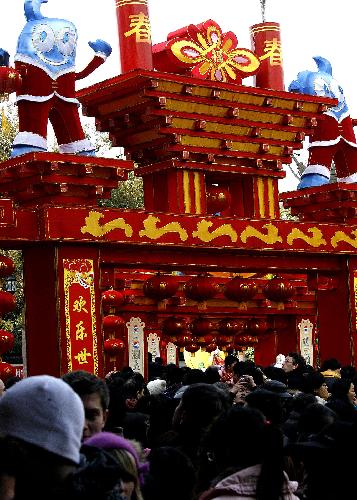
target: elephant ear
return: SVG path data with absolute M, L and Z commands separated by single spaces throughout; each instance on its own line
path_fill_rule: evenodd
M 332 66 L 330 62 L 326 59 L 320 56 L 316 56 L 312 58 L 315 62 L 319 71 L 322 72 L 329 74 L 331 77 L 332 75 Z
M 41 7 L 42 3 L 46 3 L 49 1 L 47 0 L 25 0 L 24 7 L 25 16 L 27 21 L 31 21 L 44 19 L 45 18 L 41 13 Z

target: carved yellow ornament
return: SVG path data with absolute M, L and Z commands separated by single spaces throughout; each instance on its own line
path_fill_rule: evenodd
M 292 246 L 295 240 L 300 239 L 304 241 L 311 246 L 316 248 L 327 244 L 320 229 L 314 227 L 307 230 L 310 235 L 305 234 L 301 229 L 294 228 L 287 237 L 287 243 Z
M 247 228 L 242 232 L 240 237 L 242 242 L 246 243 L 248 239 L 253 237 L 258 239 L 262 241 L 267 244 L 272 244 L 280 242 L 281 243 L 283 241 L 281 236 L 279 235 L 279 231 L 278 227 L 277 227 L 272 224 L 266 224 L 262 226 L 268 231 L 264 233 L 251 226 L 247 226 Z
M 351 236 L 342 231 L 337 231 L 334 235 L 331 240 L 331 245 L 335 248 L 338 246 L 339 242 L 345 242 L 352 246 L 352 247 L 357 248 L 357 230 L 353 230 L 351 233 Z
M 211 232 L 208 230 L 213 226 L 212 222 L 205 220 L 201 220 L 197 225 L 197 230 L 192 233 L 192 237 L 196 237 L 202 241 L 206 242 L 210 242 L 219 237 L 224 236 L 228 236 L 232 242 L 236 242 L 238 238 L 237 232 L 234 230 L 230 224 L 224 224 Z
M 171 233 L 177 233 L 182 241 L 186 241 L 188 239 L 188 235 L 187 231 L 183 228 L 179 222 L 171 222 L 161 227 L 157 226 L 161 222 L 159 217 L 157 217 L 150 215 L 143 221 L 144 229 L 139 232 L 139 237 L 147 237 L 150 239 L 155 240 L 159 239 L 166 234 Z
M 95 211 L 91 211 L 85 219 L 85 225 L 80 229 L 82 234 L 86 234 L 87 233 L 95 237 L 101 237 L 116 229 L 120 229 L 124 230 L 126 236 L 130 238 L 133 234 L 133 230 L 131 226 L 122 218 L 118 218 L 111 221 L 107 223 L 101 225 L 100 221 L 104 216 L 104 214 Z

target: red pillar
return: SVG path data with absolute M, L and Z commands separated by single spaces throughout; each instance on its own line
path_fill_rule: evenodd
M 349 287 L 350 275 L 346 259 L 345 264 L 340 271 L 330 276 L 331 284 L 330 290 L 325 288 L 316 290 L 317 300 L 317 312 L 319 350 L 321 362 L 329 358 L 337 358 L 343 366 L 351 364 L 353 360 L 352 345 L 352 337 L 353 335 L 351 321 L 352 318 L 353 292 Z
M 153 70 L 151 30 L 148 7 L 148 0 L 116 0 L 116 6 L 121 64 L 122 74 L 135 69 L 139 69 Z
M 58 286 L 56 272 L 56 263 L 57 250 L 54 245 L 46 246 L 44 244 L 40 247 L 35 246 L 27 247 L 23 250 L 24 266 L 24 292 L 26 300 L 25 321 L 25 332 L 31 332 L 31 335 L 26 335 L 26 359 L 24 359 L 24 365 L 26 369 L 27 375 L 34 375 L 47 374 L 55 376 L 59 376 L 61 372 L 60 361 L 60 348 L 59 344 L 60 334 L 60 329 L 57 305 Z
M 98 250 L 92 247 L 49 245 L 42 243 L 41 247 L 34 247 L 24 249 L 24 276 L 26 304 L 25 321 L 25 331 L 32 334 L 26 336 L 26 366 L 28 375 L 47 374 L 59 376 L 66 372 L 80 369 L 99 375 L 103 375 L 102 336 L 101 331 Z

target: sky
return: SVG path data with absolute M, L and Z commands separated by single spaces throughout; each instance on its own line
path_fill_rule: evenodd
M 334 76 L 343 87 L 352 117 L 357 119 L 357 2 L 353 0 L 266 0 L 266 21 L 276 22 L 280 23 L 286 89 L 299 71 L 316 69 L 312 56 L 319 55 L 331 60 Z M 232 31 L 237 35 L 240 47 L 251 48 L 249 28 L 253 25 L 262 21 L 259 0 L 149 0 L 153 44 L 165 41 L 168 33 L 189 24 L 198 24 L 209 19 L 216 21 L 224 31 Z M 79 89 L 117 75 L 121 73 L 115 7 L 116 0 L 48 0 L 47 4 L 42 4 L 42 13 L 48 17 L 57 17 L 70 20 L 77 26 L 79 37 L 77 52 L 77 71 L 83 69 L 92 58 L 93 53 L 87 44 L 89 40 L 104 39 L 112 45 L 113 53 L 106 63 L 86 79 L 77 83 Z M 17 38 L 25 23 L 23 7 L 24 0 L 1 0 L 2 4 L 7 3 L 0 20 L 0 46 L 9 52 L 12 63 L 16 48 Z M 281 182 L 280 190 L 295 189 L 297 182 L 288 172 L 287 180 Z

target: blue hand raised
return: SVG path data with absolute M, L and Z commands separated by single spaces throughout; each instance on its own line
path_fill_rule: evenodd
M 112 48 L 109 43 L 106 42 L 100 39 L 95 40 L 97 41 L 92 41 L 87 44 L 92 48 L 92 50 L 96 53 L 101 53 L 108 57 L 111 53 L 112 52 Z

